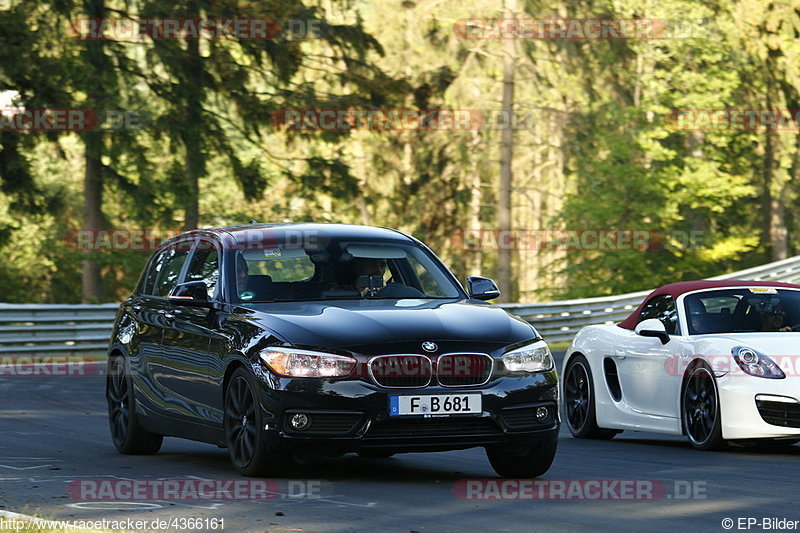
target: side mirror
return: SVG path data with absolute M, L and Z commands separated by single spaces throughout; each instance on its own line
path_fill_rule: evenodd
M 467 288 L 469 296 L 472 298 L 485 301 L 495 299 L 499 297 L 501 293 L 495 282 L 488 278 L 476 276 L 471 276 L 467 278 Z
M 660 320 L 652 318 L 654 319 L 647 319 L 636 325 L 635 333 L 641 336 L 658 338 L 663 345 L 668 343 L 670 339 L 669 335 L 666 331 L 664 324 Z
M 211 307 L 212 303 L 208 298 L 208 290 L 204 281 L 193 281 L 177 285 L 169 294 L 169 301 L 174 304 L 179 305 L 199 307 Z

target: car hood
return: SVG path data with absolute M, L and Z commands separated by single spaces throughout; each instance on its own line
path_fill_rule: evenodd
M 738 333 L 709 335 L 701 337 L 708 349 L 719 349 L 724 347 L 727 351 L 725 355 L 729 354 L 729 350 L 735 346 L 747 346 L 767 356 L 800 355 L 800 332 L 774 332 L 770 333 Z
M 419 353 L 421 342 L 432 341 L 438 344 L 441 352 L 454 350 L 489 351 L 538 337 L 538 333 L 531 325 L 495 306 L 473 300 L 367 300 L 254 304 L 246 306 L 254 312 L 252 317 L 278 336 L 297 346 L 338 349 L 368 354 L 393 353 Z

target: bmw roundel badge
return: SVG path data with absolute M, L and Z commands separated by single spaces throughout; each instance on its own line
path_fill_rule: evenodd
M 435 352 L 438 348 L 437 344 L 433 342 L 429 341 L 427 341 L 422 343 L 422 347 L 424 351 L 431 352 Z

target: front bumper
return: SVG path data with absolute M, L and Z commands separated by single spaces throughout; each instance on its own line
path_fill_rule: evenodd
M 722 438 L 729 439 L 790 438 L 795 437 L 800 438 L 800 378 L 792 377 L 781 379 L 769 379 L 739 375 L 728 375 L 717 378 L 720 400 L 722 423 Z
M 557 379 L 554 371 L 523 377 L 501 377 L 479 387 L 454 388 L 433 386 L 417 389 L 388 389 L 363 381 L 322 381 L 314 379 L 276 379 L 263 391 L 262 404 L 268 445 L 271 449 L 299 453 L 318 453 L 334 455 L 368 449 L 395 453 L 449 450 L 498 445 L 523 448 L 539 441 L 556 439 L 560 425 L 558 403 Z M 482 413 L 474 415 L 454 415 L 443 417 L 389 416 L 389 397 L 395 395 L 468 394 L 480 393 L 482 397 Z M 291 416 L 299 413 L 306 414 L 311 421 L 305 430 L 295 430 L 290 423 Z M 536 412 L 539 407 L 547 407 L 548 417 L 536 418 Z

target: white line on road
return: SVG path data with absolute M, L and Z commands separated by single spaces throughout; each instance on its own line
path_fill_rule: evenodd
M 140 502 L 79 502 L 81 503 L 65 504 L 68 507 L 85 510 L 123 511 L 160 509 L 165 506 L 156 503 Z

